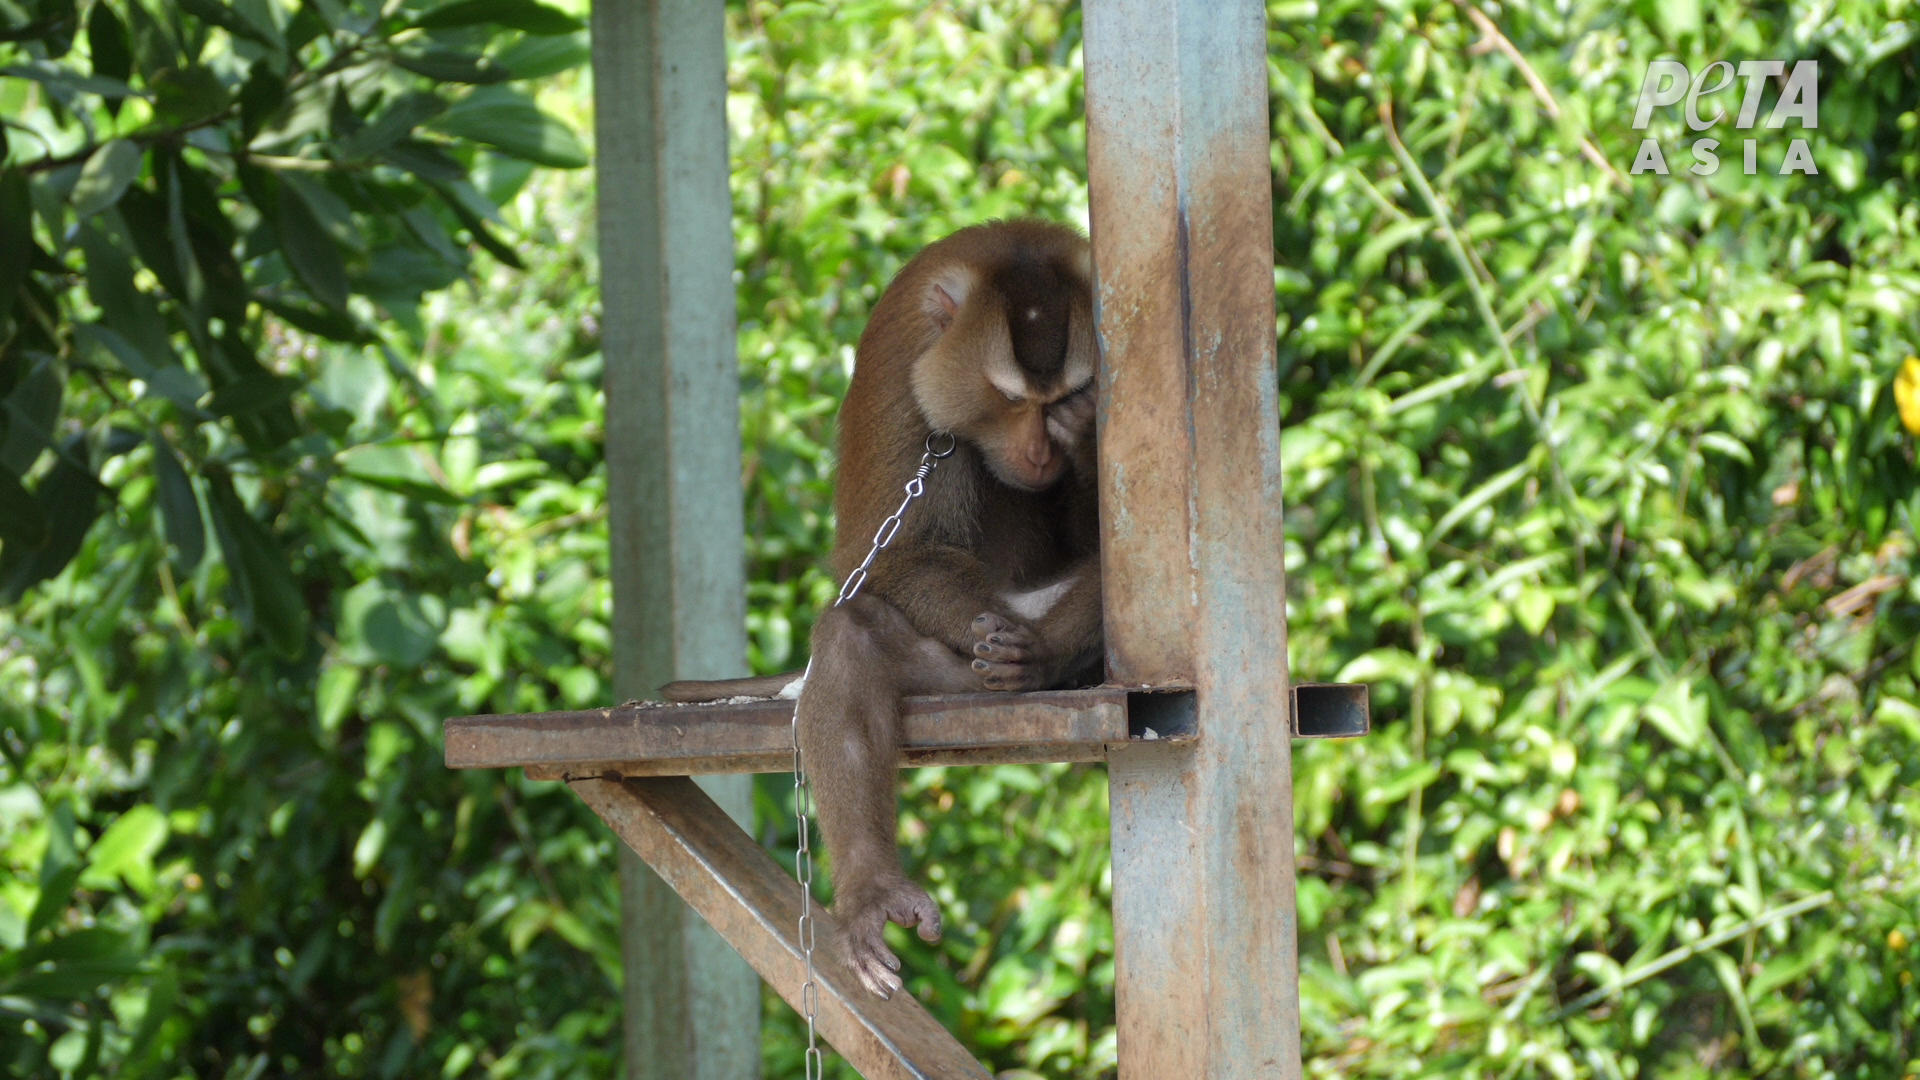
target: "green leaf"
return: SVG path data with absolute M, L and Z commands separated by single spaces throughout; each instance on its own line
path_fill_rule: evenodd
M 1424 539 L 1423 547 L 1429 548 L 1447 535 L 1453 527 L 1522 481 L 1532 470 L 1532 462 L 1523 462 L 1492 477 L 1448 510 Z
M 132 260 L 96 223 L 82 223 L 78 233 L 79 245 L 86 259 L 86 284 L 89 297 L 101 310 L 104 324 L 122 337 L 145 361 L 148 368 L 155 369 L 178 364 L 165 320 L 153 296 L 137 287 Z M 173 253 L 162 236 L 153 238 L 169 256 Z M 140 189 L 130 189 L 124 201 L 134 202 L 132 195 Z M 168 275 L 162 271 L 159 276 L 165 281 Z M 161 265 L 174 262 L 170 257 Z
M 1421 236 L 1433 227 L 1429 219 L 1413 219 L 1389 225 L 1366 242 L 1354 257 L 1352 265 L 1352 273 L 1355 278 L 1368 278 L 1378 274 L 1388 256 L 1398 247 Z
M 113 139 L 102 146 L 88 159 L 73 190 L 72 197 L 75 216 L 82 218 L 89 217 L 116 203 L 139 173 L 144 160 L 144 151 L 138 144 L 126 139 Z
M 47 823 L 48 841 L 39 870 L 39 894 L 27 920 L 26 937 L 31 938 L 53 922 L 65 909 L 71 897 L 72 890 L 82 869 L 74 841 L 76 825 L 71 803 L 63 800 L 56 805 Z
M 199 497 L 191 481 L 171 447 L 156 430 L 150 436 L 154 460 L 158 506 L 161 512 L 166 536 L 177 552 L 178 565 L 185 573 L 191 573 L 202 561 L 205 551 L 205 534 Z
M 264 59 L 253 64 L 239 94 L 241 109 L 241 128 L 244 139 L 250 142 L 280 110 L 285 103 L 287 95 L 287 79 Z
M 446 111 L 447 102 L 428 92 L 418 91 L 403 95 L 392 103 L 371 123 L 340 144 L 340 152 L 346 158 L 363 158 L 377 155 L 409 135 L 414 128 Z
M 230 574 L 236 610 L 245 629 L 263 636 L 282 656 L 295 657 L 305 650 L 308 634 L 308 612 L 283 550 L 268 530 L 248 512 L 225 475 L 210 472 L 205 478 L 209 495 L 209 511 Z
M 30 256 L 34 248 L 31 197 L 26 175 L 15 168 L 0 168 L 0 323 L 10 316 L 29 271 Z
M 383 151 L 382 158 L 412 173 L 428 183 L 457 181 L 466 178 L 467 168 L 433 143 L 415 139 L 407 139 Z
M 392 446 L 361 446 L 342 453 L 339 458 L 343 474 L 357 481 L 426 501 L 456 505 L 464 501 L 441 486 L 426 469 L 416 448 Z
M 493 234 L 484 221 L 461 201 L 455 194 L 444 187 L 436 185 L 435 190 L 471 234 L 474 240 L 503 263 L 515 269 L 524 269 L 524 264 L 510 246 Z
M 1556 604 L 1554 598 L 1546 589 L 1529 585 L 1522 588 L 1514 606 L 1515 615 L 1526 629 L 1535 636 L 1540 635 L 1552 617 Z
M 220 416 L 235 416 L 256 412 L 287 402 L 302 384 L 299 379 L 260 372 L 223 385 L 213 392 L 205 405 L 208 410 Z
M 537 460 L 490 461 L 477 469 L 473 482 L 473 490 L 477 492 L 514 484 L 545 474 L 550 470 L 546 462 Z
M 354 846 L 353 853 L 353 871 L 356 879 L 364 879 L 377 863 L 386 845 L 388 828 L 384 819 L 377 816 L 369 821 L 362 831 Z
M 10 545 L 20 545 L 30 548 L 38 548 L 47 541 L 49 533 L 48 521 L 42 508 L 14 473 L 0 467 L 0 540 Z
M 165 1022 L 173 1013 L 178 993 L 179 977 L 173 970 L 166 970 L 156 977 L 149 992 L 145 1009 L 138 1027 L 134 1032 L 124 1059 L 128 1071 L 136 1075 L 149 1066 L 160 1046 L 158 1037 Z
M 429 125 L 443 133 L 493 146 L 515 157 L 556 168 L 583 168 L 591 162 L 585 147 L 565 123 L 541 111 L 532 100 L 501 86 L 474 91 Z
M 98 359 L 104 354 L 133 376 L 146 381 L 150 390 L 174 402 L 189 417 L 200 420 L 205 416 L 198 404 L 209 390 L 197 374 L 181 365 L 176 358 L 168 355 L 158 367 L 121 334 L 97 324 L 78 324 L 73 327 L 76 342 L 82 346 L 83 354 Z
M 220 0 L 178 0 L 183 9 L 203 21 L 226 30 L 235 36 L 277 50 L 284 48 L 285 44 L 270 22 L 266 26 L 256 25 L 254 21 L 246 17 L 244 5 L 230 6 Z
M 92 997 L 101 986 L 141 972 L 141 958 L 126 933 L 96 927 L 76 930 L 24 950 L 13 959 L 18 970 L 0 982 L 0 994 L 23 998 L 42 998 L 65 1001 L 80 1001 Z
M 564 12 L 532 0 L 457 0 L 434 9 L 415 20 L 414 27 L 426 29 L 454 28 L 489 23 L 542 35 L 568 34 L 583 29 L 580 21 Z
M 63 441 L 53 470 L 41 479 L 34 493 L 48 522 L 46 541 L 37 547 L 8 545 L 0 554 L 0 603 L 13 604 L 29 589 L 61 572 L 79 551 L 108 494 L 105 488 L 79 464 L 85 453 L 85 435 L 75 434 Z
M 354 708 L 363 679 L 362 669 L 354 665 L 335 663 L 322 670 L 316 685 L 315 716 L 322 731 L 335 732 Z
M 52 434 L 62 405 L 65 371 L 53 358 L 43 356 L 37 360 L 4 402 L 5 435 L 0 441 L 0 468 L 23 478 L 40 456 L 52 443 Z
M 345 313 L 349 285 L 345 263 L 335 242 L 320 223 L 300 189 L 296 185 L 282 184 L 280 190 L 280 211 L 277 222 L 283 250 L 291 267 L 317 300 L 336 311 Z
M 89 93 L 112 99 L 131 97 L 145 98 L 149 96 L 134 89 L 121 80 L 97 75 L 84 75 L 46 63 L 0 65 L 0 76 L 26 79 L 72 93 Z
M 1708 701 L 1706 697 L 1696 695 L 1691 682 L 1675 679 L 1666 683 L 1645 705 L 1643 711 L 1646 718 L 1672 742 L 1683 749 L 1695 749 L 1707 735 L 1707 719 Z
M 438 82 L 485 85 L 497 83 L 520 77 L 510 68 L 495 58 L 482 55 L 472 55 L 445 49 L 430 48 L 416 53 L 397 53 L 394 57 L 395 65 Z M 543 41 L 556 39 L 534 38 L 529 40 Z
M 199 65 L 161 71 L 151 79 L 156 118 L 172 126 L 189 126 L 212 117 L 228 107 L 232 97 L 227 88 L 213 72 Z
M 340 600 L 340 640 L 349 657 L 360 663 L 381 663 L 400 671 L 412 670 L 432 655 L 438 644 L 443 612 L 437 607 L 431 608 L 419 597 L 393 590 L 375 578 L 347 590 Z
M 132 72 L 133 60 L 126 27 L 108 3 L 101 2 L 93 5 L 89 12 L 87 23 L 87 35 L 93 73 L 125 84 Z M 110 102 L 109 109 L 117 109 L 117 102 Z
M 301 330 L 335 341 L 350 344 L 364 344 L 374 340 L 374 336 L 352 318 L 350 314 L 308 305 L 291 299 L 275 298 L 260 298 L 259 303 L 268 311 Z
M 119 878 L 144 895 L 151 894 L 154 888 L 153 858 L 164 844 L 169 832 L 165 817 L 151 804 L 139 804 L 122 813 L 94 844 L 88 853 L 88 867 L 82 881 Z
M 591 58 L 590 36 L 585 31 L 561 36 L 529 36 L 504 49 L 494 57 L 495 63 L 511 72 L 514 80 L 543 78 L 587 64 Z

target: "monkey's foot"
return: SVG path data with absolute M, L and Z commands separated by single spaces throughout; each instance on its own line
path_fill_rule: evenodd
M 901 967 L 900 959 L 885 945 L 883 926 L 890 921 L 903 927 L 918 927 L 918 935 L 923 941 L 934 942 L 940 939 L 942 922 L 938 907 L 925 891 L 911 882 L 901 878 L 858 899 L 835 904 L 835 914 L 840 924 L 847 962 L 866 988 L 885 1000 L 904 987 L 898 973 Z
M 972 668 L 980 677 L 987 690 L 1017 692 L 1044 689 L 1050 684 L 1048 666 L 1038 662 L 1038 640 L 1031 630 L 995 614 L 985 613 L 976 617 L 970 626 L 974 638 Z

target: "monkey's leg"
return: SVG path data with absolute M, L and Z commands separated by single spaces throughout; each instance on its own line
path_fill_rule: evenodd
M 896 608 L 876 596 L 862 595 L 822 614 L 813 632 L 813 668 L 798 701 L 803 762 L 812 786 L 822 835 L 831 858 L 835 916 L 841 928 L 846 959 L 870 991 L 884 998 L 901 988 L 899 959 L 886 947 L 882 931 L 887 921 L 917 929 L 923 941 L 939 940 L 942 916 L 929 895 L 902 873 L 897 844 L 897 769 L 900 753 L 900 697 L 909 694 L 969 688 L 965 661 L 948 649 L 917 634 Z
M 1057 688 L 1072 681 L 1098 660 L 1102 642 L 1100 570 L 1097 554 L 1076 561 L 1063 576 L 1046 586 L 1007 595 L 1004 602 L 1024 623 L 993 612 L 983 612 L 971 621 L 973 669 L 987 690 L 1024 691 Z

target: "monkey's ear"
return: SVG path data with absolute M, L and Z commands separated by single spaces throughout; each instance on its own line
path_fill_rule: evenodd
M 959 309 L 959 303 L 948 291 L 944 285 L 937 283 L 932 286 L 929 314 L 942 330 L 949 328 Z
M 937 275 L 928 289 L 923 307 L 936 326 L 943 331 L 950 328 L 969 295 L 973 284 L 970 276 L 963 269 L 955 267 L 949 272 Z

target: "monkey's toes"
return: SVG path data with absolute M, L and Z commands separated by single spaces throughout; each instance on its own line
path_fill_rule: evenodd
M 888 920 L 904 927 L 916 927 L 922 941 L 937 941 L 941 935 L 942 919 L 938 908 L 926 891 L 903 879 L 844 916 L 842 922 L 848 962 L 869 991 L 886 999 L 904 985 L 897 974 L 901 967 L 900 959 L 884 944 L 884 925 Z
M 882 944 L 858 946 L 849 943 L 849 965 L 863 984 L 870 992 L 883 999 L 890 999 L 893 994 L 903 988 L 903 983 L 897 973 L 900 963 L 896 956 Z

